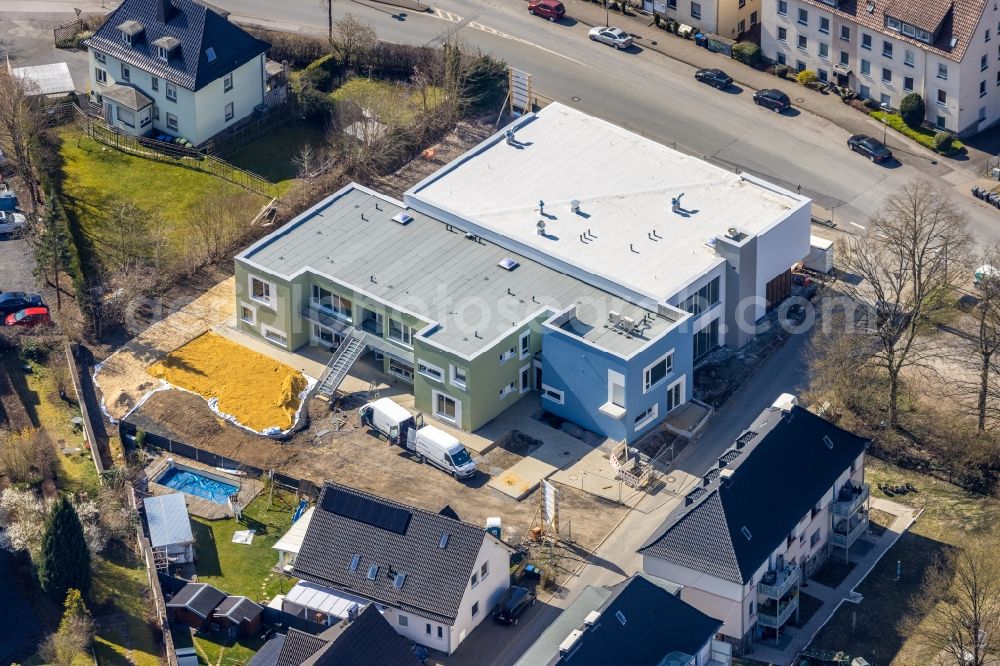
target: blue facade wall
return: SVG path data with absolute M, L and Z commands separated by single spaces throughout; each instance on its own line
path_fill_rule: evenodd
M 544 328 L 542 343 L 542 383 L 564 393 L 564 404 L 547 399 L 543 391 L 542 405 L 547 411 L 609 438 L 631 442 L 648 432 L 667 415 L 667 387 L 681 377 L 685 377 L 682 403 L 690 399 L 692 388 L 692 335 L 681 325 L 628 360 L 591 346 L 580 339 L 562 332 Z M 598 409 L 608 401 L 608 384 L 609 370 L 619 373 L 625 377 L 625 415 L 619 420 L 605 414 Z M 673 349 L 673 372 L 649 392 L 644 392 L 644 371 L 646 367 Z M 637 432 L 634 424 L 635 418 L 657 403 L 657 417 Z

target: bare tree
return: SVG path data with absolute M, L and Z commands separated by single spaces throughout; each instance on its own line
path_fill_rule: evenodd
M 320 5 L 326 9 L 328 25 L 328 44 L 332 47 L 334 44 L 333 29 L 334 25 L 333 16 L 333 8 L 332 4 L 333 0 L 320 0 Z
M 977 397 L 975 410 L 977 421 L 977 428 L 980 433 L 986 431 L 988 419 L 992 413 L 996 417 L 996 410 L 991 408 L 991 404 L 1000 399 L 1000 388 L 997 384 L 994 374 L 997 353 L 1000 349 L 1000 273 L 994 271 L 993 267 L 1000 269 L 1000 245 L 994 244 L 987 249 L 980 260 L 983 267 L 990 267 L 985 270 L 978 281 L 979 293 L 974 313 L 977 324 L 975 334 L 968 339 L 969 345 L 978 362 L 979 370 L 978 384 L 975 388 Z
M 35 182 L 33 152 L 36 138 L 44 129 L 44 123 L 36 103 L 32 98 L 26 83 L 9 72 L 7 68 L 0 68 L 0 148 L 11 162 L 28 191 L 33 212 L 37 209 L 39 198 Z
M 191 233 L 192 241 L 189 245 L 191 253 L 188 257 L 189 270 L 222 258 L 248 235 L 250 228 L 250 224 L 259 209 L 259 204 L 253 195 L 243 190 L 238 191 L 214 192 L 200 200 L 190 216 L 188 227 Z
M 925 578 L 924 593 L 918 595 L 917 616 L 924 618 L 914 634 L 927 651 L 956 666 L 985 666 L 1000 648 L 1000 566 L 993 551 L 981 542 L 969 542 L 956 554 L 951 562 L 939 562 Z
M 369 24 L 361 21 L 349 12 L 340 20 L 332 24 L 331 42 L 343 66 L 348 69 L 355 63 L 359 54 L 374 47 L 377 42 L 376 30 Z
M 843 262 L 844 269 L 862 279 L 847 285 L 849 293 L 866 311 L 859 341 L 870 349 L 870 362 L 885 373 L 888 383 L 886 401 L 889 425 L 898 426 L 901 373 L 908 368 L 925 365 L 935 351 L 917 340 L 928 320 L 945 310 L 949 293 L 963 273 L 964 260 L 969 254 L 970 241 L 962 214 L 957 212 L 945 194 L 926 181 L 918 180 L 909 183 L 898 193 L 887 198 L 881 212 L 873 218 L 864 234 L 849 237 Z

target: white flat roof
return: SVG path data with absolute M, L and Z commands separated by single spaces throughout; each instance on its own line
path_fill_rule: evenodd
M 507 238 L 529 249 L 579 269 L 580 273 L 595 275 L 662 302 L 723 261 L 707 242 L 733 228 L 753 236 L 766 230 L 810 200 L 754 178 L 730 172 L 558 103 L 553 103 L 513 124 L 515 144 L 508 144 L 502 131 L 415 186 L 406 195 L 406 202 L 419 210 L 426 204 L 457 218 L 448 222 L 490 235 Z M 672 212 L 672 199 L 680 195 L 680 212 Z M 545 223 L 545 236 L 536 233 L 540 219 Z M 578 214 L 570 210 L 572 200 L 580 201 Z M 539 200 L 544 201 L 544 217 L 539 212 Z
M 75 85 L 66 62 L 60 62 L 51 64 L 30 66 L 12 69 L 14 77 L 30 82 L 32 88 L 27 92 L 32 95 L 53 95 L 66 94 L 75 90 Z
M 271 548 L 281 551 L 298 554 L 313 514 L 315 507 L 309 507 L 279 540 Z

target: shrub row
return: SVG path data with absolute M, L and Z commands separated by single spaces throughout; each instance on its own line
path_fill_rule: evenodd
M 949 154 L 962 149 L 964 145 L 951 134 L 945 131 L 936 132 L 922 127 L 914 128 L 910 127 L 898 114 L 881 111 L 871 111 L 870 116 L 886 124 L 895 130 L 922 145 L 941 154 Z

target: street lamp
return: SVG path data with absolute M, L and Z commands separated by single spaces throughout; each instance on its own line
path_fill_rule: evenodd
M 606 13 L 606 26 L 610 26 L 609 5 L 611 0 L 605 0 L 604 5 L 605 3 Z
M 880 106 L 884 114 L 881 119 L 883 124 L 883 145 L 885 145 L 887 137 L 888 114 L 890 111 L 889 107 L 887 103 L 883 102 Z

